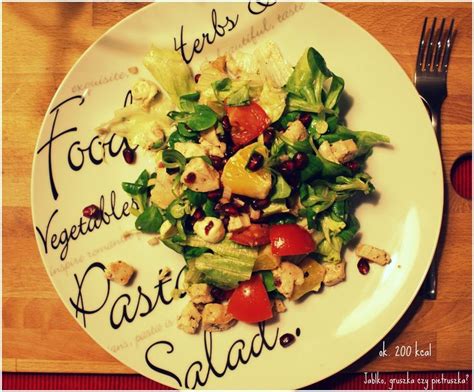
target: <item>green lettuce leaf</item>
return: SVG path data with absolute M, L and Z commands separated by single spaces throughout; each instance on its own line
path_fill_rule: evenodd
M 214 286 L 224 289 L 231 289 L 238 286 L 239 282 L 248 280 L 251 276 L 255 260 L 239 257 L 231 257 L 214 254 L 205 253 L 195 259 L 195 268 L 203 274 L 203 281 Z
M 195 92 L 195 83 L 190 69 L 178 52 L 170 49 L 164 49 L 153 46 L 144 59 L 144 65 L 170 97 L 177 107 L 180 105 L 180 97 L 191 93 Z
M 334 133 L 322 135 L 318 141 L 320 143 L 327 141 L 331 143 L 341 140 L 353 139 L 358 147 L 357 156 L 365 155 L 371 151 L 372 147 L 378 144 L 385 143 L 390 143 L 390 139 L 386 136 L 381 134 L 376 133 L 367 131 L 353 131 L 343 126 L 339 125 Z

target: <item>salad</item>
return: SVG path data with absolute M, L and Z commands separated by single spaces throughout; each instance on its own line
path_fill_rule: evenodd
M 344 89 L 344 80 L 329 70 L 322 55 L 314 48 L 306 49 L 294 67 L 287 62 L 276 44 L 269 42 L 259 46 L 251 53 L 237 52 L 203 63 L 195 76 L 176 51 L 153 47 L 144 59 L 144 64 L 155 80 L 138 79 L 131 90 L 133 102 L 116 112 L 113 119 L 97 129 L 103 133 L 112 132 L 127 138 L 130 144 L 139 146 L 155 156 L 156 166 L 153 172 L 143 171 L 135 181 L 123 182 L 122 189 L 132 197 L 136 230 L 154 235 L 157 240 L 182 255 L 186 263 L 185 288 L 191 300 L 178 318 L 178 327 L 189 333 L 195 333 L 201 326 L 208 331 L 224 331 L 239 321 L 255 323 L 270 319 L 275 313 L 286 311 L 285 301 L 298 301 L 309 292 L 318 292 L 322 286 L 333 286 L 345 279 L 346 263 L 343 258 L 343 248 L 359 231 L 359 224 L 351 206 L 354 196 L 371 194 L 374 190 L 370 175 L 363 170 L 375 144 L 390 142 L 386 136 L 366 131 L 353 131 L 345 126 L 340 116 L 339 101 Z M 391 259 L 386 252 L 365 245 L 363 256 L 382 265 Z M 123 152 L 128 163 L 133 162 L 133 149 Z

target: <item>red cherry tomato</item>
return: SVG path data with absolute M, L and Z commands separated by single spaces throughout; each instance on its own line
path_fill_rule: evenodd
M 235 319 L 249 323 L 255 323 L 273 318 L 272 306 L 261 277 L 258 273 L 249 280 L 241 283 L 239 285 L 234 291 L 228 303 L 228 311 Z
M 272 249 L 272 254 L 280 256 L 298 255 L 310 253 L 315 249 L 314 240 L 309 232 L 297 224 L 284 224 L 280 225 L 274 225 L 270 227 L 270 238 Z
M 248 105 L 242 106 L 226 106 L 226 112 L 232 127 L 231 136 L 233 143 L 240 146 L 246 145 L 265 131 L 265 129 L 269 126 L 271 121 L 263 109 L 256 102 L 252 102 Z
M 241 231 L 237 232 L 233 232 L 231 236 L 230 235 L 230 240 L 241 245 L 253 247 L 258 246 L 265 245 L 270 243 L 269 233 L 269 229 L 268 225 L 258 224 L 251 224 L 250 226 Z

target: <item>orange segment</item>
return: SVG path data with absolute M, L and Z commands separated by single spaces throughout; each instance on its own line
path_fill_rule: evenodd
M 249 171 L 245 167 L 253 151 L 260 152 L 266 159 L 268 156 L 268 151 L 261 143 L 254 143 L 240 150 L 228 160 L 223 170 L 221 180 L 224 186 L 231 189 L 232 193 L 258 199 L 265 199 L 268 195 L 271 189 L 272 181 L 271 173 L 266 167 L 254 172 Z

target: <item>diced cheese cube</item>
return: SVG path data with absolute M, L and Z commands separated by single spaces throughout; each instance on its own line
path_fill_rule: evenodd
M 192 302 L 198 304 L 200 303 L 205 304 L 209 303 L 213 301 L 213 298 L 211 294 L 211 286 L 205 283 L 198 283 L 196 284 L 192 284 L 187 290 Z
M 229 232 L 237 231 L 247 227 L 251 225 L 250 216 L 247 214 L 242 214 L 238 216 L 231 216 L 229 220 L 229 223 L 227 228 Z
M 200 313 L 197 309 L 192 302 L 189 302 L 183 310 L 181 314 L 178 319 L 177 327 L 187 333 L 192 334 L 196 333 L 196 332 L 199 327 L 200 322 L 202 317 Z
M 327 286 L 333 286 L 345 280 L 345 272 L 346 262 L 341 262 L 337 263 L 323 263 L 324 268 L 326 269 L 326 273 L 324 277 L 323 283 Z
M 283 136 L 293 142 L 302 141 L 306 140 L 308 136 L 307 130 L 306 129 L 302 122 L 298 120 L 295 121 L 288 124 L 289 125 L 287 129 L 283 134 Z
M 118 262 L 113 262 L 109 264 L 104 272 L 107 279 L 124 286 L 127 285 L 130 279 L 133 275 L 135 271 L 133 267 L 122 261 L 116 261 Z
M 190 189 L 196 192 L 208 192 L 219 189 L 220 185 L 220 178 L 219 174 L 212 166 L 208 164 L 201 158 L 192 158 L 187 164 L 181 178 L 181 182 Z
M 356 248 L 355 252 L 358 257 L 364 258 L 370 261 L 383 266 L 390 263 L 391 259 L 390 255 L 385 251 L 377 248 L 370 245 L 363 244 L 359 244 Z

